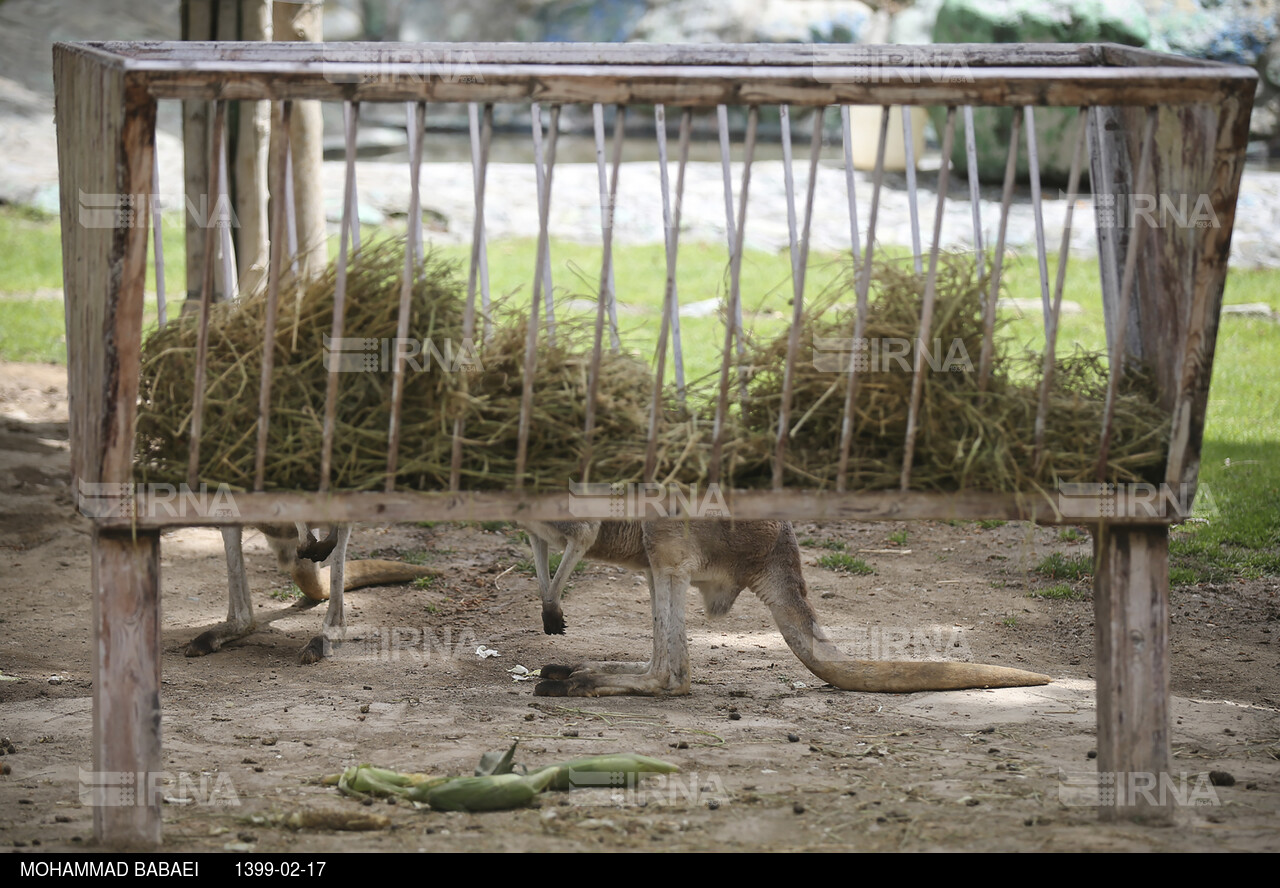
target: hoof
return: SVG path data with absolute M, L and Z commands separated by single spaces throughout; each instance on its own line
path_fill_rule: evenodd
M 328 639 L 323 636 L 317 636 L 312 638 L 300 653 L 299 660 L 300 665 L 312 665 L 331 655 L 331 645 Z
M 540 677 L 545 681 L 561 681 L 566 680 L 574 673 L 574 668 L 569 666 L 552 664 L 543 666 L 539 673 Z
M 559 612 L 551 613 L 543 612 L 542 619 L 544 633 L 550 635 L 561 635 L 565 634 L 566 626 L 564 619 L 563 614 Z
M 215 631 L 211 630 L 203 633 L 191 641 L 185 649 L 185 656 L 189 658 L 200 657 L 216 652 L 221 649 L 222 642 Z
M 542 680 L 534 688 L 534 696 L 547 697 L 565 697 L 570 695 L 570 685 L 568 681 L 552 680 Z

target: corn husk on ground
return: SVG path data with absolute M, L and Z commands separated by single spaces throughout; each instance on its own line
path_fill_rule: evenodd
M 398 772 L 370 765 L 353 766 L 340 774 L 323 778 L 322 784 L 335 786 L 346 795 L 384 797 L 396 796 L 438 811 L 484 811 L 509 810 L 527 806 L 543 791 L 564 791 L 583 786 L 633 786 L 646 774 L 678 772 L 678 766 L 660 760 L 632 753 L 605 755 L 581 758 L 516 774 L 513 759 L 515 744 L 489 769 L 477 768 L 477 775 L 452 777 Z

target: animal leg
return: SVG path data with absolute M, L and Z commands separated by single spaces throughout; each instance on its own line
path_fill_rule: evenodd
M 303 649 L 299 657 L 301 665 L 311 665 L 331 654 L 333 639 L 340 640 L 345 631 L 344 587 L 345 554 L 351 531 L 351 524 L 336 525 L 330 535 L 334 538 L 334 547 L 330 555 L 330 588 L 328 606 L 324 620 L 321 634 L 313 637 Z
M 689 694 L 690 684 L 685 615 L 685 600 L 689 585 L 689 574 L 675 571 L 655 571 L 650 573 L 650 584 L 654 631 L 653 656 L 642 672 L 635 671 L 638 664 L 584 664 L 562 678 L 565 667 L 549 666 L 542 670 L 543 680 L 534 688 L 536 696 L 606 696 L 621 695 L 660 696 Z
M 548 585 L 542 589 L 543 609 L 542 614 L 545 634 L 565 634 L 565 623 L 560 603 L 565 587 L 581 557 L 587 552 L 591 543 L 573 536 L 569 536 L 558 568 Z
M 225 643 L 242 638 L 252 633 L 256 627 L 253 616 L 242 546 L 242 528 L 238 525 L 221 527 L 227 563 L 228 579 L 228 611 L 226 621 L 203 632 L 189 643 L 185 651 L 186 657 L 199 657 L 218 651 Z

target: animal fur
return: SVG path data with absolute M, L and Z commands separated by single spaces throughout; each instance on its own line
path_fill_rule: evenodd
M 350 534 L 350 525 L 335 525 L 326 539 L 322 553 L 316 553 L 316 542 L 305 528 L 288 525 L 268 525 L 260 528 L 282 571 L 288 574 L 304 596 L 298 604 L 260 619 L 254 618 L 242 547 L 242 527 L 236 526 L 222 527 L 227 562 L 229 599 L 227 620 L 203 632 L 189 643 L 185 652 L 188 657 L 203 656 L 220 650 L 226 643 L 245 637 L 285 615 L 328 601 L 321 634 L 310 639 L 299 655 L 301 664 L 316 663 L 329 653 L 332 638 L 340 636 L 345 626 L 343 592 L 359 588 L 407 582 L 436 572 L 430 568 L 384 560 L 345 561 L 345 553 Z M 319 554 L 331 564 L 326 567 L 310 559 L 309 555 Z
M 653 654 L 648 663 L 584 663 L 573 666 L 550 665 L 543 668 L 535 696 L 682 695 L 690 691 L 688 645 L 685 624 L 685 598 L 690 584 L 699 588 L 708 617 L 725 616 L 742 590 L 749 588 L 766 604 L 790 649 L 813 674 L 839 689 L 872 692 L 902 692 L 1044 685 L 1050 677 L 1007 667 L 956 662 L 870 661 L 847 658 L 830 642 L 808 600 L 799 547 L 789 521 L 693 521 L 665 520 L 650 522 L 529 522 L 521 524 L 529 534 L 542 595 L 544 632 L 564 632 L 559 595 L 578 558 L 585 557 L 647 572 L 651 594 L 654 636 Z M 564 546 L 565 553 L 555 577 L 548 576 L 547 553 L 550 545 Z

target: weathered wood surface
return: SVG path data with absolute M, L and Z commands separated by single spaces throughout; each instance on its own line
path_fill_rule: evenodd
M 300 99 L 378 101 L 605 103 L 691 106 L 783 104 L 806 105 L 850 104 L 1024 106 L 1130 105 L 1216 103 L 1257 78 L 1251 69 L 1216 69 L 1209 73 L 1171 68 L 1117 69 L 1070 69 L 1070 77 L 1063 70 L 1012 67 L 958 70 L 949 68 L 810 67 L 806 68 L 734 67 L 615 66 L 604 76 L 597 67 L 585 65 L 471 65 L 454 77 L 424 76 L 419 66 L 390 64 L 350 67 L 339 72 L 334 64 L 265 62 L 229 72 L 216 63 L 147 63 L 172 66 L 172 70 L 147 70 L 146 75 L 156 98 Z
M 1100 799 L 1099 812 L 1103 819 L 1168 820 L 1177 796 L 1168 789 L 1171 756 L 1169 743 L 1168 528 L 1124 528 L 1109 526 L 1094 536 L 1095 562 L 1094 594 L 1097 685 L 1097 764 L 1100 794 L 1111 791 Z
M 1257 81 L 1254 70 L 1242 66 L 1179 64 L 1176 56 L 1112 56 L 1127 63 L 1110 67 L 1100 64 L 1106 48 L 1092 44 L 1058 47 L 1040 45 L 897 47 L 821 46 L 716 46 L 429 44 L 317 44 L 274 50 L 253 44 L 101 43 L 92 46 L 126 69 L 145 74 L 157 98 L 310 99 L 377 101 L 519 101 L 632 103 L 684 105 L 743 104 L 947 104 L 1065 106 L 1213 102 Z
M 54 51 L 55 107 L 59 160 L 73 479 L 77 482 L 127 483 L 132 477 L 133 435 L 138 385 L 156 106 L 143 85 L 134 77 L 103 67 L 95 57 L 62 45 Z
M 209 43 L 198 45 L 153 41 L 107 41 L 91 43 L 105 52 L 136 61 L 215 60 L 219 62 L 249 62 L 276 59 L 343 62 L 422 61 L 461 59 L 482 63 L 701 65 L 808 65 L 818 61 L 831 64 L 962 64 L 970 66 L 1081 66 L 1101 64 L 1106 50 L 1126 48 L 1105 44 L 962 44 L 940 45 L 761 44 L 482 43 L 431 43 L 369 42 L 296 44 L 272 49 L 249 43 Z M 1177 63 L 1182 57 L 1151 53 L 1154 62 Z M 1122 54 L 1114 64 L 1133 65 Z M 276 40 L 296 39 L 277 35 Z
M 100 526 L 119 528 L 135 526 L 142 528 L 266 523 L 391 522 L 427 520 L 564 520 L 613 517 L 610 494 L 531 493 L 518 491 L 436 492 L 289 492 L 239 493 L 213 485 L 182 494 L 163 488 L 136 495 L 136 518 L 99 518 Z M 1026 520 L 1044 524 L 1097 524 L 1108 502 L 1102 499 L 1065 502 L 1053 493 L 1020 495 L 973 491 L 954 493 L 878 491 L 836 493 L 831 491 L 710 489 L 706 486 L 684 492 L 683 499 L 660 488 L 636 485 L 621 500 L 636 518 L 678 517 L 697 509 L 700 517 L 718 517 L 709 510 L 723 509 L 723 516 L 744 519 L 839 521 L 848 520 L 972 520 L 985 519 Z M 1157 500 L 1148 507 L 1125 507 L 1125 515 L 1105 520 L 1136 526 L 1170 523 Z M 1058 503 L 1066 502 L 1068 513 L 1062 515 Z
M 159 531 L 107 532 L 96 529 L 93 535 L 91 583 L 95 645 L 92 652 L 93 688 L 92 775 L 81 791 L 98 794 L 93 801 L 94 837 L 100 844 L 113 848 L 159 845 L 161 837 L 161 794 L 164 790 L 160 726 L 160 662 L 161 622 L 159 588 Z

